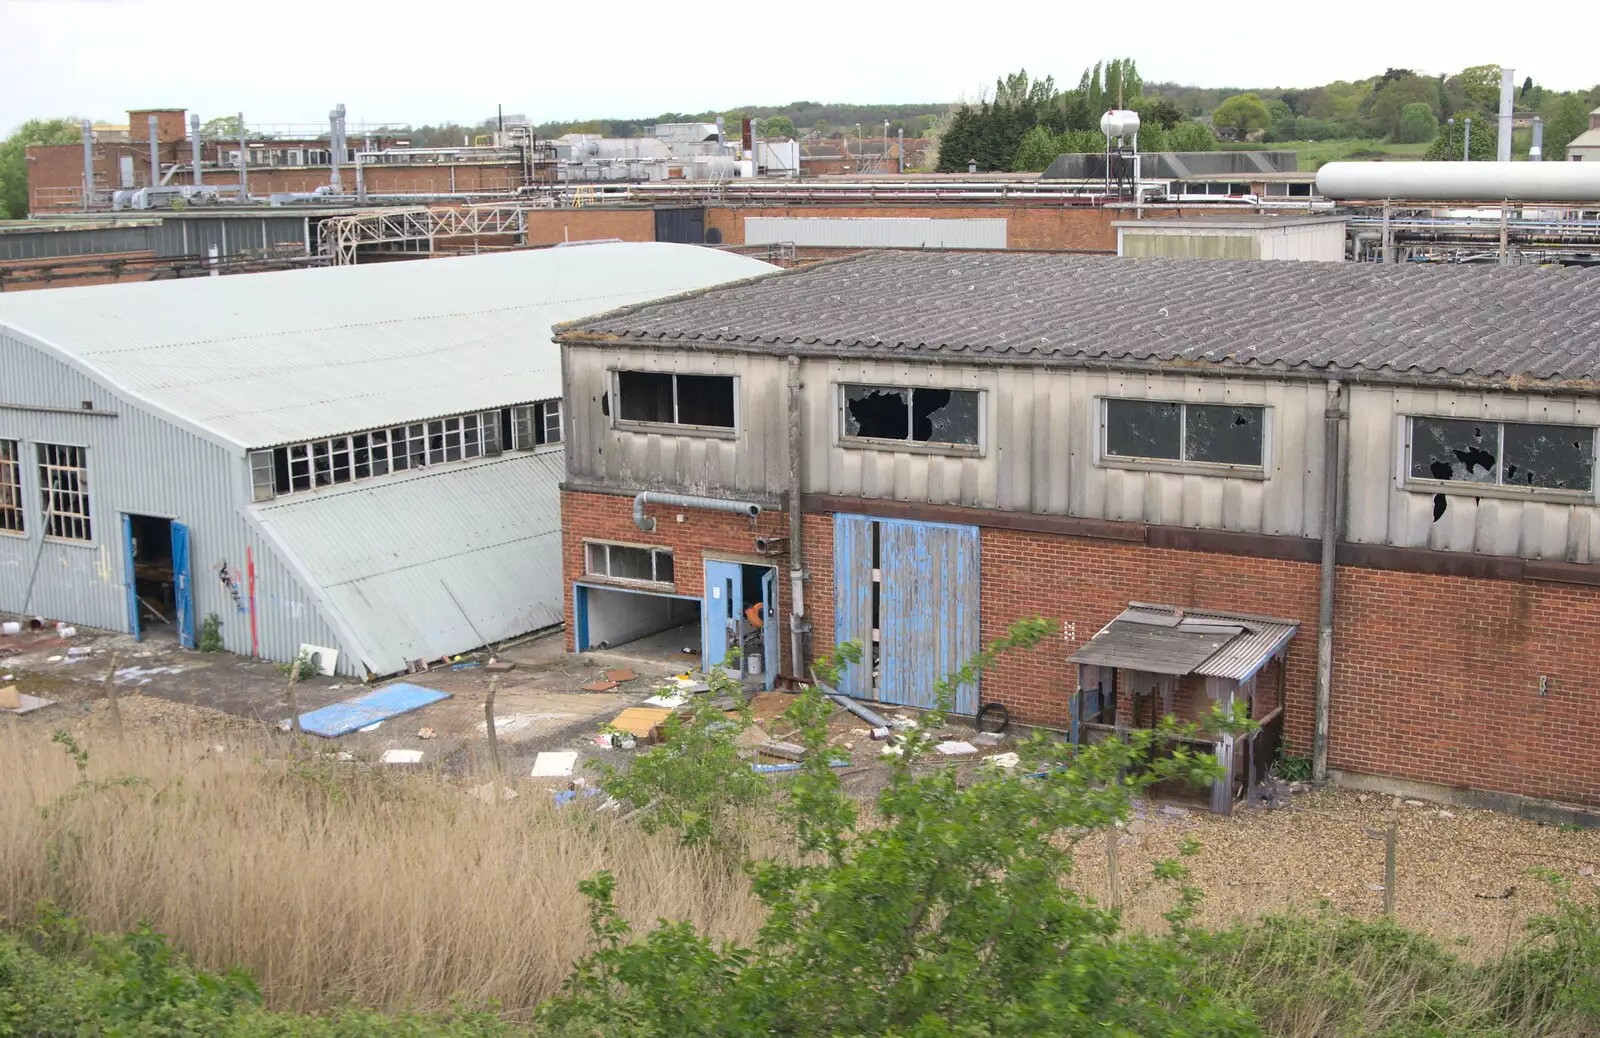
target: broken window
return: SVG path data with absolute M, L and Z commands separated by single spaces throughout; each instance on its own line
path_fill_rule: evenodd
M 1108 457 L 1259 468 L 1264 466 L 1264 408 L 1259 406 L 1191 404 L 1169 402 L 1107 399 L 1104 403 L 1103 454 Z
M 252 499 L 257 501 L 386 475 L 390 473 L 496 455 L 514 441 L 518 450 L 560 439 L 560 402 L 552 400 L 329 438 L 250 452 Z
M 735 428 L 734 380 L 732 376 L 685 375 L 665 373 L 618 371 L 617 375 L 618 417 L 622 421 L 729 429 Z
M 20 441 L 0 438 L 0 532 L 25 533 L 21 481 Z
M 664 583 L 672 583 L 674 579 L 673 558 L 670 550 L 599 542 L 585 542 L 586 571 L 591 575 L 614 579 Z
M 1594 460 L 1594 429 L 1590 427 L 1526 423 L 1507 423 L 1423 417 L 1410 418 L 1410 452 L 1408 472 L 1411 479 L 1508 487 L 1589 492 L 1593 490 Z M 1436 519 L 1443 510 L 1440 502 L 1435 502 Z
M 561 442 L 561 400 L 549 400 L 510 409 L 511 423 L 514 428 L 513 437 L 506 443 L 515 445 L 507 449 L 526 450 L 539 446 Z
M 906 388 L 864 385 L 847 385 L 843 388 L 843 436 L 849 438 L 977 447 L 979 443 L 980 392 L 971 390 L 932 388 Z
M 71 540 L 92 541 L 92 532 L 86 451 L 84 447 L 40 443 L 36 445 L 39 473 L 39 484 L 45 536 Z

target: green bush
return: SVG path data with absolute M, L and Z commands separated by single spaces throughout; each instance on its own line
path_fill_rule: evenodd
M 221 633 L 222 622 L 219 615 L 213 612 L 207 614 L 201 624 L 197 640 L 197 649 L 202 652 L 218 652 L 223 650 L 223 644 Z

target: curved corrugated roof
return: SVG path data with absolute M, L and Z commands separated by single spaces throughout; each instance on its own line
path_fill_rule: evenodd
M 609 243 L 433 260 L 49 290 L 0 296 L 0 330 L 55 355 L 116 390 L 227 446 L 261 447 L 561 395 L 559 351 L 551 342 L 551 325 L 623 306 L 750 277 L 777 269 L 756 259 L 697 246 L 662 243 Z

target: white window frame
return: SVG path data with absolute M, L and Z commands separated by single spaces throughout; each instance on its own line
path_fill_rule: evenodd
M 35 453 L 42 535 L 46 540 L 91 547 L 94 543 L 93 500 L 91 496 L 88 451 L 85 445 L 35 442 Z M 51 474 L 61 472 L 76 472 L 78 486 L 75 490 L 58 491 L 75 499 L 76 511 L 54 511 L 54 480 Z M 64 520 L 79 524 L 83 535 L 79 536 L 53 532 L 54 521 Z M 65 465 L 47 460 L 50 451 L 72 451 L 78 463 L 74 465 Z
M 559 397 L 511 407 L 512 443 L 504 445 L 504 450 L 527 451 L 542 451 L 557 450 L 562 447 L 564 438 L 562 401 Z
M 851 381 L 834 383 L 832 389 L 835 406 L 835 444 L 843 448 L 908 453 L 979 457 L 987 456 L 988 426 L 988 390 L 967 386 L 915 385 Z M 852 389 L 903 391 L 907 392 L 908 426 L 912 392 L 923 389 L 945 389 L 954 392 L 974 393 L 978 396 L 977 413 L 978 431 L 976 444 L 962 444 L 938 441 L 901 440 L 848 434 L 847 390 Z
M 1398 416 L 1397 487 L 1403 490 L 1431 494 L 1525 500 L 1540 499 L 1589 504 L 1600 503 L 1600 443 L 1593 439 L 1600 431 L 1600 427 L 1580 422 L 1549 420 L 1494 419 L 1461 414 L 1408 413 Z M 1504 428 L 1508 425 L 1532 425 L 1555 426 L 1588 431 L 1591 437 L 1592 465 L 1589 490 L 1506 485 L 1501 482 L 1504 456 Z M 1463 421 L 1498 426 L 1495 483 L 1477 483 L 1465 480 L 1441 480 L 1412 476 L 1413 420 L 1418 418 L 1445 421 Z
M 741 377 L 723 372 L 677 371 L 655 371 L 639 368 L 628 367 L 611 369 L 608 373 L 610 422 L 616 430 L 652 432 L 708 438 L 737 439 L 742 425 L 741 392 Z M 673 378 L 673 406 L 675 419 L 678 411 L 677 377 L 681 376 L 715 378 L 726 378 L 731 381 L 733 410 L 733 427 L 726 427 L 624 419 L 620 417 L 622 397 L 620 390 L 620 375 L 624 373 L 667 376 Z
M 675 589 L 676 564 L 675 553 L 672 548 L 654 545 L 587 539 L 583 541 L 584 558 L 583 563 L 585 581 L 596 581 L 631 586 L 670 590 Z M 646 551 L 651 553 L 651 570 L 653 579 L 648 580 L 611 576 L 609 551 L 612 547 Z M 591 565 L 593 549 L 604 550 L 606 562 L 605 572 L 596 571 Z M 665 555 L 673 569 L 673 580 L 660 580 L 659 557 Z
M 24 465 L 22 460 L 23 442 L 20 438 L 0 437 L 0 535 L 26 537 L 28 528 L 22 476 Z
M 1269 404 L 1231 400 L 1187 400 L 1158 397 L 1101 396 L 1095 398 L 1094 454 L 1096 466 L 1191 475 L 1206 475 L 1264 481 L 1270 479 L 1274 455 L 1274 408 Z M 1259 465 L 1245 465 L 1183 460 L 1187 441 L 1187 406 L 1246 407 L 1260 411 L 1262 416 L 1262 459 Z M 1110 454 L 1106 449 L 1109 405 L 1111 401 L 1134 404 L 1172 404 L 1186 409 L 1180 414 L 1178 459 L 1141 458 Z

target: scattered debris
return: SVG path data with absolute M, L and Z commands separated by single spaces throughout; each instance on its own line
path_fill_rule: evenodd
M 1162 805 L 1159 809 L 1161 813 L 1175 817 L 1187 816 L 1192 812 L 1188 809 L 1174 805 Z
M 582 690 L 590 692 L 602 692 L 609 691 L 617 687 L 617 682 L 608 680 L 596 680 L 583 685 Z
M 1001 768 L 1009 769 L 1017 766 L 1020 762 L 1020 758 L 1018 754 L 1014 752 L 1006 752 L 1008 753 L 996 754 L 985 759 Z
M 24 715 L 55 704 L 55 700 L 45 699 L 22 693 L 17 693 L 19 705 L 15 707 L 0 706 L 0 712 L 5 712 L 17 715 Z
M 772 740 L 771 736 L 758 726 L 751 726 L 742 730 L 735 740 L 739 750 L 757 750 L 763 744 Z
M 357 731 L 373 723 L 408 713 L 430 704 L 450 697 L 450 693 L 402 682 L 395 682 L 357 697 L 303 714 L 299 717 L 301 729 L 309 733 L 331 738 Z
M 656 707 L 671 710 L 683 705 L 686 701 L 683 696 L 674 694 L 658 694 L 644 700 L 642 705 L 649 707 Z
M 334 648 L 303 643 L 299 646 L 299 656 L 307 658 L 311 661 L 318 673 L 324 676 L 333 677 L 336 673 L 336 666 L 339 656 L 339 650 Z
M 509 671 L 515 669 L 516 663 L 512 661 L 506 661 L 495 659 L 490 659 L 486 665 L 486 669 L 490 671 L 501 672 Z
M 494 783 L 490 782 L 470 788 L 467 792 L 469 796 L 486 803 L 493 803 L 494 797 Z M 500 791 L 501 801 L 509 801 L 517 798 L 519 794 L 513 789 L 503 785 Z
M 806 748 L 797 744 L 774 740 L 770 740 L 760 744 L 758 751 L 761 755 L 776 757 L 787 760 L 796 761 L 804 760 L 808 752 Z
M 384 751 L 380 759 L 383 763 L 392 764 L 407 764 L 420 763 L 423 758 L 423 751 L 408 749 L 390 749 Z
M 897 715 L 887 720 L 887 726 L 900 731 L 904 731 L 914 729 L 918 727 L 917 721 L 904 715 Z
M 974 755 L 978 752 L 976 746 L 969 742 L 956 740 L 947 740 L 936 745 L 936 751 L 946 756 L 969 755 Z
M 1491 894 L 1477 893 L 1473 896 L 1477 898 L 1487 900 L 1505 900 L 1509 899 L 1515 895 L 1517 887 L 1513 885 L 1505 889 L 1504 893 L 1498 894 Z
M 891 734 L 891 729 L 885 726 L 872 729 L 870 733 L 872 740 L 879 741 L 887 740 Z
M 115 674 L 116 680 L 121 684 L 135 684 L 142 685 L 149 684 L 154 677 L 165 674 L 178 674 L 183 672 L 183 668 L 175 667 L 163 667 L 143 668 L 135 666 L 116 669 Z M 52 661 L 61 657 L 50 657 Z
M 374 732 L 380 729 L 382 722 L 378 721 L 357 730 L 362 733 L 369 733 Z M 287 729 L 290 726 L 287 720 L 279 726 Z
M 20 633 L 21 626 L 19 622 L 11 621 L 0 623 L 0 635 L 10 636 L 14 636 Z
M 712 700 L 709 704 L 710 708 L 726 711 L 736 710 L 739 706 L 739 702 L 735 697 L 729 696 L 723 696 Z
M 1425 801 L 1410 799 L 1408 799 L 1404 801 L 1405 806 L 1416 807 L 1422 807 L 1426 806 Z
M 1384 884 L 1368 883 L 1366 885 L 1368 890 L 1376 892 L 1383 892 L 1385 888 Z
M 56 627 L 58 637 L 63 638 L 68 638 L 75 637 L 77 633 L 76 628 L 59 622 Z
M 497 715 L 495 719 L 495 731 L 497 735 L 510 735 L 522 730 L 539 721 L 565 719 L 575 716 L 569 713 L 549 713 L 545 714 L 519 714 Z
M 450 667 L 452 671 L 460 671 L 468 669 L 476 668 L 483 665 L 476 661 L 468 662 L 454 664 Z
M 611 726 L 638 737 L 648 736 L 652 729 L 666 721 L 671 715 L 671 711 L 663 708 L 645 707 L 631 707 L 624 710 L 611 722 Z
M 1366 803 L 1370 798 L 1369 794 L 1361 793 L 1356 796 L 1357 803 Z
M 974 746 L 996 746 L 1001 744 L 1004 740 L 1004 736 L 996 732 L 985 732 L 976 732 L 969 740 Z
M 1455 813 L 1442 809 L 1437 812 L 1437 817 L 1444 819 L 1453 819 L 1457 817 Z
M 634 680 L 636 676 L 635 672 L 630 669 L 625 668 L 606 670 L 604 674 L 606 678 L 619 683 Z
M 431 740 L 435 738 L 437 734 L 433 728 L 429 727 L 422 727 L 417 734 L 417 738 L 424 740 Z
M 538 752 L 531 773 L 532 777 L 568 777 L 572 775 L 578 755 L 573 751 Z
M 855 714 L 868 724 L 874 727 L 884 727 L 888 723 L 881 716 L 851 698 L 822 685 L 823 690 L 831 701 Z
M 1591 865 L 1585 865 L 1578 868 L 1577 873 L 1580 877 L 1591 877 L 1595 875 L 1595 867 Z
M 21 709 L 22 703 L 21 698 L 17 688 L 13 684 L 5 687 L 0 687 L 0 709 L 11 710 Z

